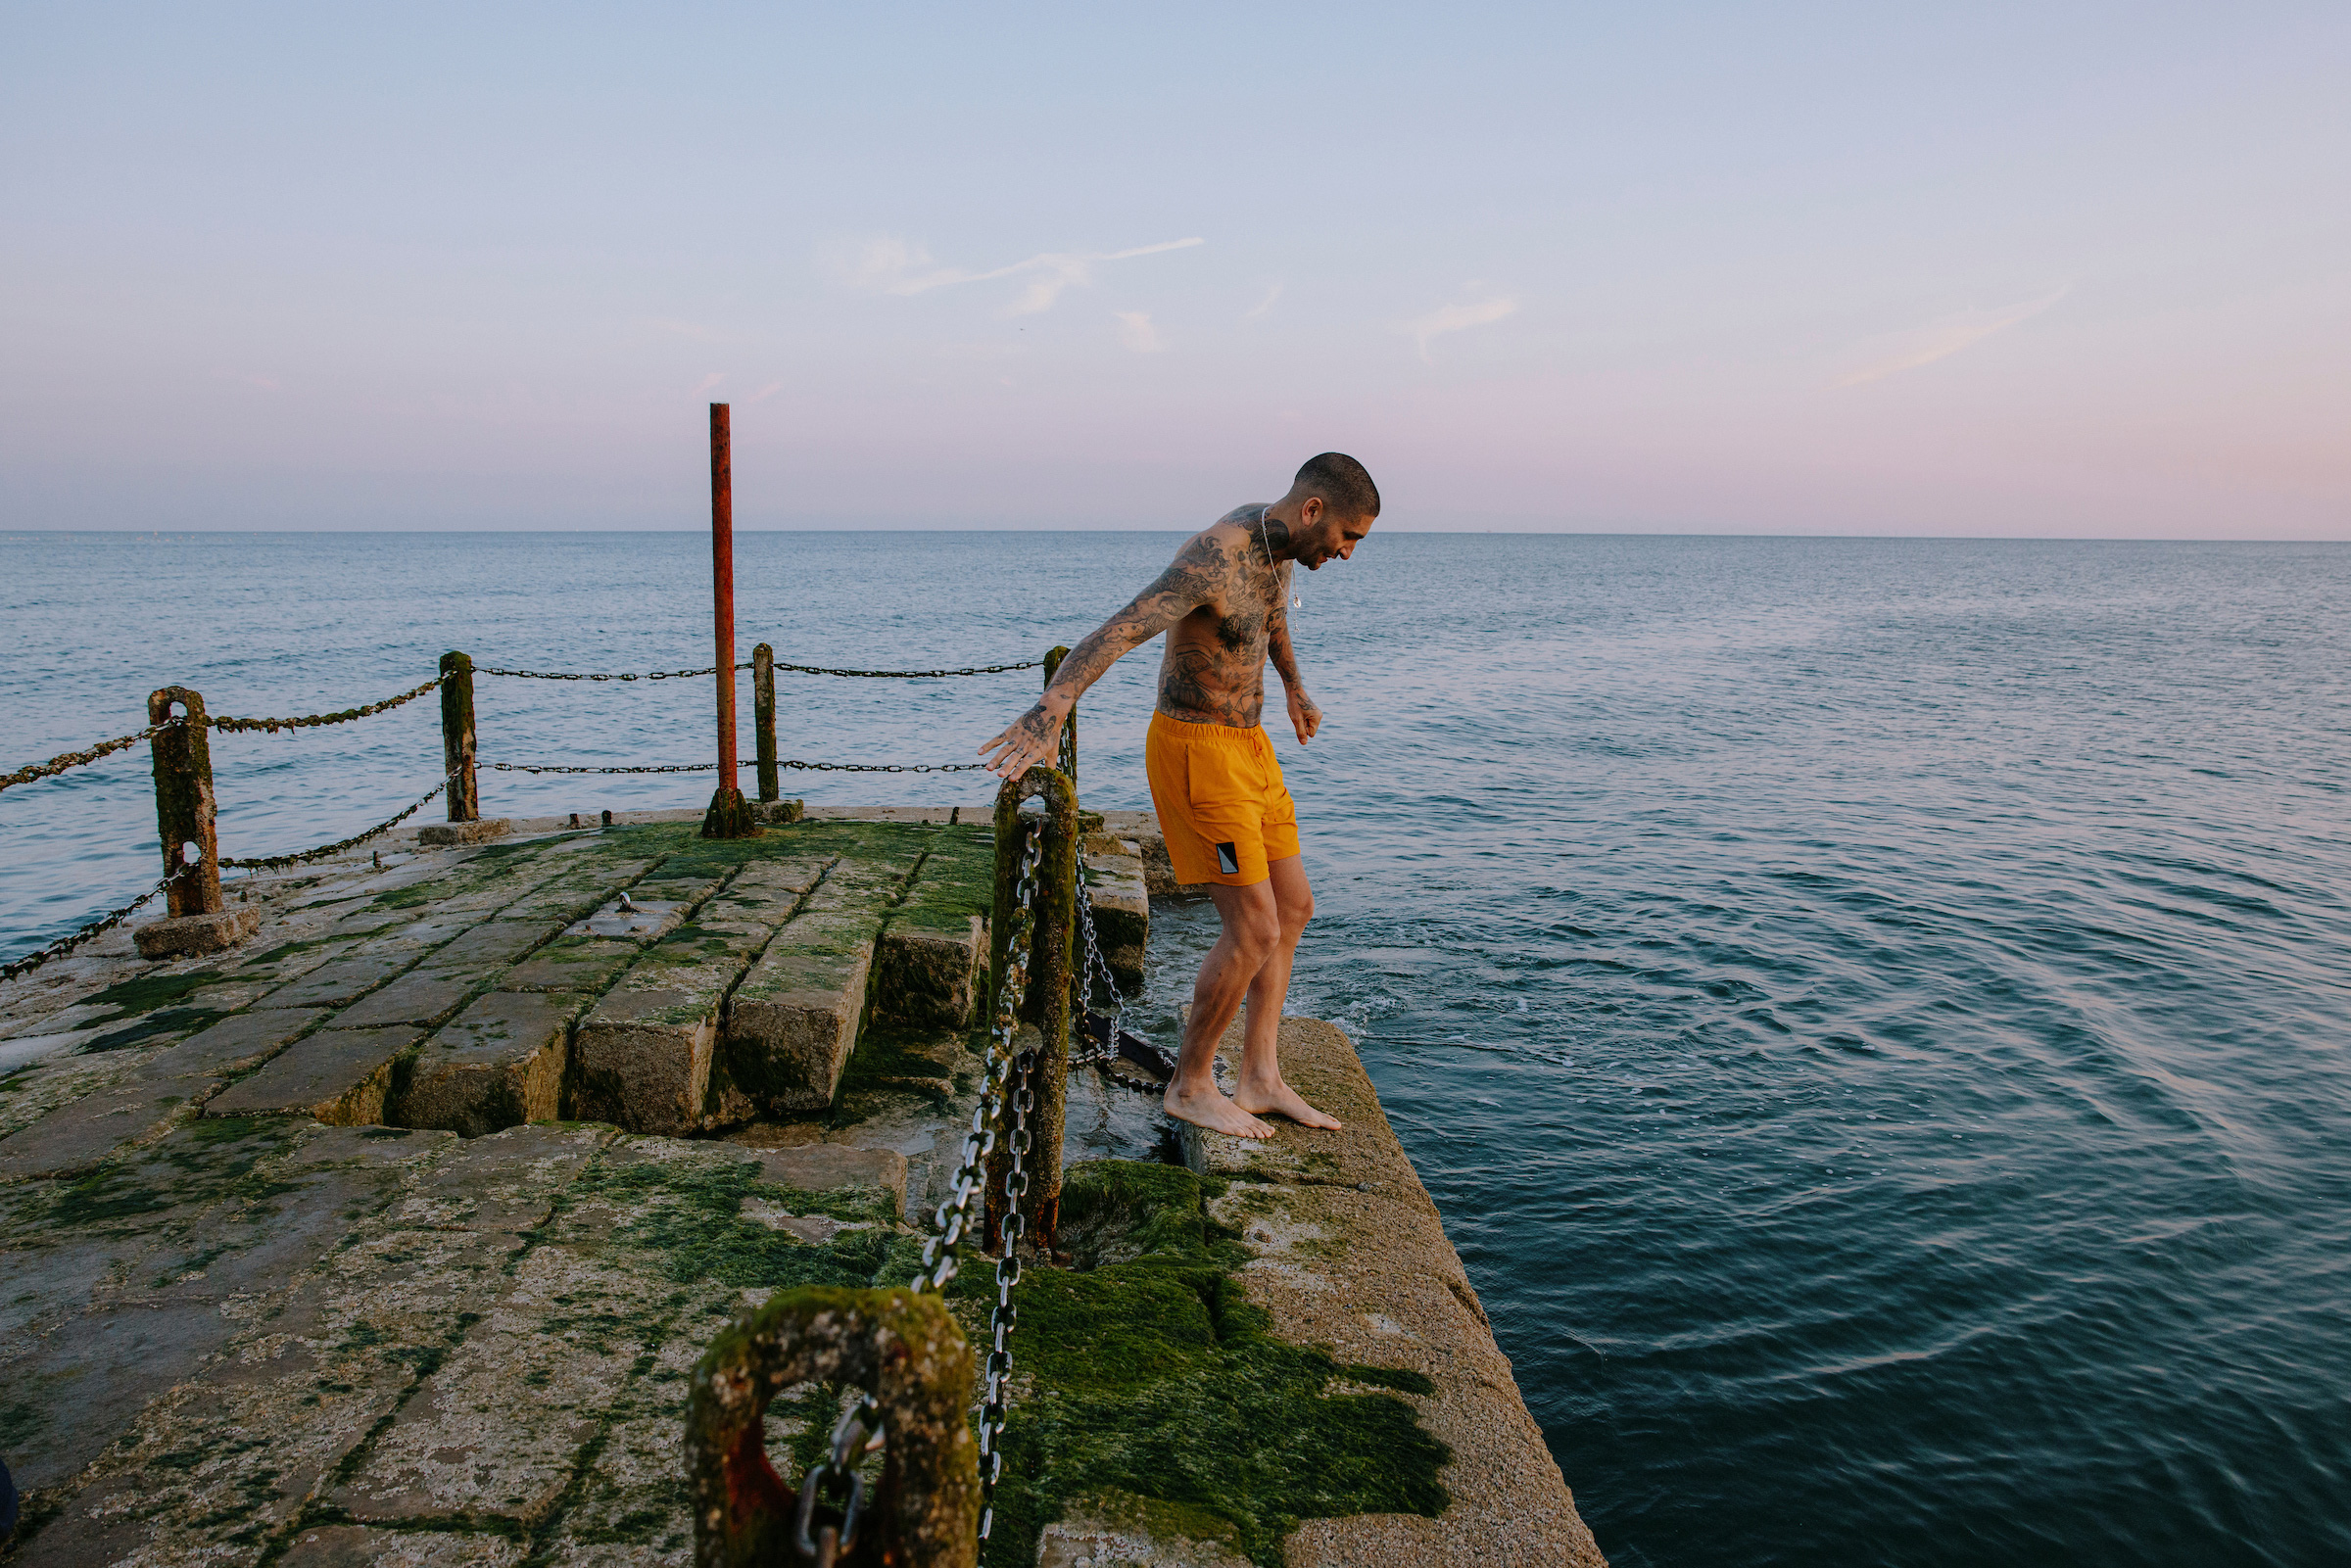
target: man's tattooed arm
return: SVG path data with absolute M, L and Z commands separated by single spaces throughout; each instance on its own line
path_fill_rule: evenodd
M 1213 601 L 1229 582 L 1233 563 L 1223 541 L 1205 532 L 1186 543 L 1170 566 L 1132 600 L 1070 651 L 1041 699 L 1009 728 L 980 748 L 982 753 L 996 753 L 988 765 L 1004 777 L 1014 777 L 1028 765 L 1055 754 L 1060 725 L 1083 691 L 1102 676 L 1118 658 L 1171 627 L 1204 603 Z
M 1321 722 L 1321 711 L 1307 693 L 1290 638 L 1286 609 L 1277 607 L 1270 617 L 1268 648 L 1269 657 L 1284 684 L 1289 714 L 1301 743 L 1311 739 Z M 1286 595 L 1286 582 L 1281 585 Z

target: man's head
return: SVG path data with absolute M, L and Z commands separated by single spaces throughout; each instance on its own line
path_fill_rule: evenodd
M 1269 513 L 1290 526 L 1293 558 L 1313 571 L 1331 558 L 1349 559 L 1356 545 L 1367 534 L 1381 507 L 1378 492 L 1363 463 L 1341 452 L 1323 452 L 1308 460 L 1298 471 L 1290 491 Z

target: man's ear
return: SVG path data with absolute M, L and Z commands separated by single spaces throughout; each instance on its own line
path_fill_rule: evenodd
M 1312 529 L 1319 520 L 1323 508 L 1323 502 L 1320 497 L 1308 497 L 1300 505 L 1300 529 Z

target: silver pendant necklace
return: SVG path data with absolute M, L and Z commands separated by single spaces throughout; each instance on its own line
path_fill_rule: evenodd
M 1270 569 L 1276 569 L 1278 564 L 1274 561 L 1266 526 L 1266 519 L 1271 506 L 1261 507 L 1260 520 L 1261 541 L 1268 553 Z M 1303 600 L 1295 586 L 1294 574 L 1287 607 L 1293 610 L 1302 608 Z

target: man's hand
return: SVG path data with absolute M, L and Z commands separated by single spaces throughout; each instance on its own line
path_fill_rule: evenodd
M 1321 710 L 1298 688 L 1287 688 L 1287 706 L 1289 716 L 1301 744 L 1310 741 L 1319 730 L 1321 720 Z
M 1002 733 L 979 746 L 979 754 L 997 753 L 984 764 L 989 771 L 1006 780 L 1018 779 L 1032 765 L 1057 761 L 1063 715 L 1051 712 L 1041 700 Z

